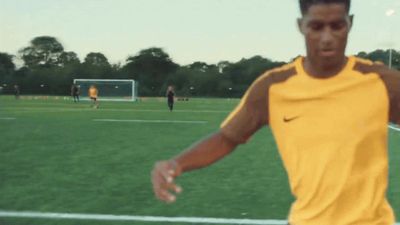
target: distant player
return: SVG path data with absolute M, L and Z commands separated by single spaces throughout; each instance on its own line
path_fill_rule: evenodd
M 95 108 L 99 108 L 98 95 L 98 89 L 94 86 L 96 85 L 91 85 L 89 89 L 89 96 L 92 101 L 92 103 L 91 107 Z
M 173 86 L 168 86 L 167 92 L 166 94 L 167 98 L 168 106 L 171 112 L 172 112 L 174 103 L 174 99 L 175 93 L 174 94 Z
M 75 84 L 74 83 L 71 87 L 71 96 L 72 96 L 75 103 L 78 102 L 79 102 L 79 95 L 80 93 L 79 86 Z
M 19 99 L 20 95 L 20 89 L 18 85 L 14 85 L 14 91 L 15 99 Z

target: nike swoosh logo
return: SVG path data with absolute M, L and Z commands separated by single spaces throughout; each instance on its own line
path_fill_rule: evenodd
M 285 117 L 283 118 L 283 122 L 287 123 L 292 121 L 300 117 L 298 116 L 294 116 L 296 117 L 291 117 L 289 118 Z

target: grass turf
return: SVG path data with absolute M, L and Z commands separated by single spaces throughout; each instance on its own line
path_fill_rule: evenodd
M 239 147 L 235 152 L 216 164 L 208 168 L 185 174 L 176 181 L 185 189 L 175 204 L 167 205 L 156 200 L 153 196 L 150 180 L 150 172 L 155 161 L 168 158 L 178 153 L 195 141 L 218 129 L 220 123 L 238 102 L 237 100 L 219 99 L 192 99 L 187 102 L 177 102 L 175 111 L 170 113 L 164 100 L 150 99 L 135 103 L 119 103 L 101 102 L 99 110 L 90 108 L 88 102 L 75 103 L 62 99 L 21 99 L 17 101 L 10 97 L 2 96 L 0 102 L 0 210 L 109 214 L 164 216 L 181 216 L 264 219 L 285 219 L 292 201 L 285 174 L 270 131 L 267 127 L 257 133 L 248 144 Z M 400 215 L 400 156 L 398 147 L 400 146 L 400 132 L 391 131 L 389 140 L 390 154 L 390 183 L 388 197 L 395 210 L 396 215 Z M 204 124 L 96 122 L 92 119 L 184 120 L 189 121 L 208 121 Z M 55 224 L 55 220 L 34 219 L 0 218 L 0 224 Z M 79 221 L 79 224 L 142 224 L 145 222 Z M 56 224 L 77 224 L 77 221 L 57 220 Z M 154 225 L 166 223 L 148 223 Z M 10 117 L 17 119 L 2 119 Z

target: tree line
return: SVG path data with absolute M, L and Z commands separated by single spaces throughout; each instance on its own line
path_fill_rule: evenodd
M 161 48 L 155 47 L 141 50 L 136 54 L 128 57 L 124 65 L 110 63 L 105 55 L 100 52 L 89 52 L 82 62 L 74 51 L 65 51 L 63 45 L 54 37 L 46 36 L 32 38 L 28 46 L 21 48 L 16 56 L 0 51 L 0 84 L 4 93 L 12 93 L 14 84 L 20 85 L 21 94 L 56 95 L 69 95 L 73 79 L 135 79 L 139 84 L 139 96 L 164 96 L 166 88 L 170 85 L 174 86 L 178 96 L 228 97 L 240 97 L 251 83 L 261 74 L 265 71 L 282 65 L 288 62 L 275 61 L 258 55 L 250 58 L 243 58 L 237 62 L 221 61 L 216 64 L 209 64 L 199 61 L 186 65 L 180 65 L 174 62 L 168 54 Z M 357 56 L 375 61 L 380 61 L 388 65 L 390 50 L 379 49 L 372 52 L 359 52 Z M 400 70 L 400 51 L 392 50 L 392 67 Z M 24 64 L 18 69 L 13 61 L 14 57 L 20 58 Z

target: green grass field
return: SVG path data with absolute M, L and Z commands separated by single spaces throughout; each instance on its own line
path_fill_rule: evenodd
M 292 200 L 287 182 L 287 178 L 270 131 L 267 127 L 257 133 L 248 144 L 241 146 L 232 154 L 213 166 L 183 175 L 177 181 L 184 189 L 176 203 L 168 205 L 157 201 L 153 195 L 150 180 L 150 173 L 155 161 L 168 158 L 178 153 L 195 141 L 218 129 L 219 125 L 238 101 L 225 99 L 192 99 L 188 102 L 177 102 L 175 112 L 169 112 L 164 101 L 152 99 L 135 103 L 118 103 L 102 102 L 98 110 L 90 108 L 88 102 L 74 103 L 65 99 L 32 100 L 24 99 L 16 100 L 8 96 L 1 96 L 0 101 L 0 210 L 76 213 L 153 216 L 188 217 L 244 218 L 253 219 L 285 219 Z M 390 184 L 388 196 L 397 216 L 400 217 L 400 132 L 390 131 Z M 90 225 L 140 224 L 161 225 L 165 222 L 133 222 L 57 220 L 48 219 L 8 218 L 0 217 L 0 225 L 29 224 L 59 224 L 64 225 L 81 224 Z M 143 120 L 205 121 L 206 123 L 187 124 L 183 123 L 154 123 L 93 121 L 96 119 Z

